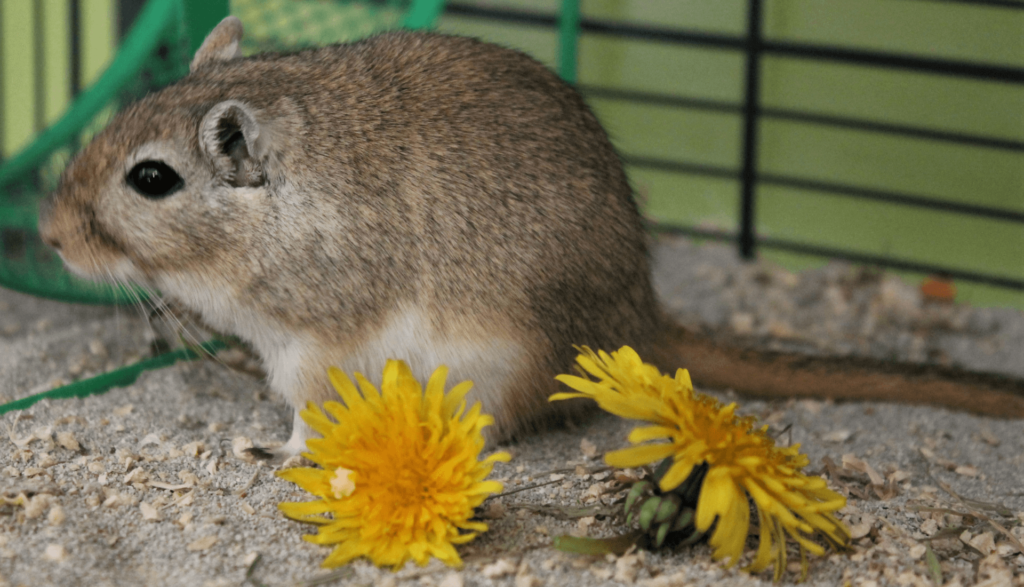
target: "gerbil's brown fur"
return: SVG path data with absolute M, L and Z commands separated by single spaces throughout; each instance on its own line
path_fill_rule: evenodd
M 629 344 L 645 357 L 659 350 L 662 367 L 689 366 L 698 382 L 771 393 L 798 393 L 769 369 L 747 371 L 735 352 L 693 344 L 681 334 L 653 344 L 672 328 L 661 321 L 650 279 L 644 231 L 620 161 L 600 124 L 577 93 L 541 64 L 520 53 L 470 39 L 410 32 L 389 33 L 361 42 L 281 55 L 237 56 L 242 24 L 229 16 L 204 41 L 186 78 L 125 108 L 67 167 L 59 188 L 44 206 L 40 230 L 73 270 L 87 277 L 135 282 L 156 289 L 197 314 L 214 329 L 241 337 L 263 358 L 271 386 L 296 408 L 336 397 L 325 376 L 328 365 L 378 378 L 386 358 L 404 359 L 422 380 L 441 362 L 451 367 L 451 378 L 477 382 L 471 396 L 496 418 L 495 437 L 505 438 L 573 406 L 570 402 L 547 403 L 556 375 L 571 368 L 577 344 L 610 350 Z M 848 375 L 812 370 L 802 389 L 828 391 Z M 280 456 L 298 453 L 310 432 L 299 418 Z M 858 394 L 834 396 L 879 399 L 892 392 L 865 379 Z
M 577 93 L 546 68 L 524 54 L 466 38 L 407 32 L 389 33 L 361 42 L 288 54 L 235 58 L 231 47 L 238 22 L 230 17 L 206 40 L 186 78 L 125 108 L 70 164 L 44 212 L 41 232 L 74 270 L 94 278 L 112 277 L 152 286 L 199 314 L 211 327 L 247 339 L 267 363 L 271 385 L 298 407 L 333 397 L 324 373 L 329 364 L 370 374 L 381 370 L 387 352 L 408 361 L 420 377 L 440 361 L 450 363 L 453 378 L 474 378 L 485 408 L 495 416 L 497 436 L 505 437 L 566 406 L 545 401 L 556 388 L 553 376 L 571 367 L 575 343 L 610 349 L 627 343 L 646 353 L 657 329 L 656 304 L 650 281 L 644 233 L 621 163 L 601 126 Z M 166 163 L 184 182 L 171 196 L 145 197 L 125 179 L 138 164 Z

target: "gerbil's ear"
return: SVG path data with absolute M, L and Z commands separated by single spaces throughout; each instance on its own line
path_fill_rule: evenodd
M 228 100 L 216 104 L 204 117 L 200 125 L 199 138 L 202 150 L 213 163 L 221 177 L 228 183 L 236 187 L 254 187 L 266 183 L 266 175 L 263 164 L 267 154 L 266 144 L 267 140 L 261 136 L 261 127 L 254 112 L 248 105 L 236 100 Z
M 240 44 L 244 32 L 242 22 L 235 16 L 228 16 L 223 19 L 207 36 L 195 55 L 190 65 L 190 72 L 194 72 L 198 68 L 207 62 L 233 59 L 241 55 Z

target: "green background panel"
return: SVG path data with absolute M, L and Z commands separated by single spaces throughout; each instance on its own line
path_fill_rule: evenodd
M 655 26 L 661 28 L 689 29 L 709 32 L 739 34 L 745 30 L 746 0 L 652 0 L 634 1 L 612 0 L 582 0 L 581 5 L 582 16 L 633 24 Z
M 0 1 L 0 69 L 3 73 L 2 95 L 3 113 L 3 142 L 0 152 L 11 153 L 28 143 L 35 130 L 35 111 L 36 89 L 33 76 L 35 51 L 33 5 L 29 2 Z
M 856 130 L 777 120 L 764 120 L 761 126 L 760 171 L 931 197 L 954 201 L 1024 211 L 1024 201 L 1020 191 L 1024 181 L 1024 154 L 1000 149 L 985 148 Z
M 688 224 L 695 218 L 700 219 L 698 223 L 702 228 L 731 231 L 737 229 L 737 212 L 739 208 L 739 180 L 664 171 L 647 168 L 628 166 L 627 170 L 639 203 L 643 206 L 645 214 L 651 219 L 659 223 Z
M 1013 140 L 1024 140 L 1024 85 L 891 69 L 769 56 L 763 62 L 763 106 L 795 109 L 875 121 L 918 126 L 930 129 L 966 133 Z
M 882 0 L 769 0 L 764 7 L 766 38 L 910 54 L 925 57 L 975 61 L 1024 68 L 1024 12 L 1007 10 L 992 6 L 916 1 Z
M 46 40 L 43 50 L 43 71 L 35 74 L 44 76 L 43 119 L 45 124 L 50 124 L 56 121 L 70 102 L 71 94 L 71 81 L 67 71 L 71 56 L 71 44 L 67 34 L 70 21 L 70 8 L 66 0 L 41 0 L 43 33 Z
M 988 273 L 1007 277 L 1024 278 L 1024 240 L 1020 239 L 1020 229 L 1013 224 L 934 210 L 917 210 L 910 214 L 905 206 L 877 202 L 872 204 L 870 213 L 865 212 L 863 203 L 854 199 L 811 191 L 762 186 L 758 190 L 758 205 L 759 229 L 762 235 L 876 255 L 884 255 L 921 260 L 927 259 L 953 268 Z M 958 251 L 957 256 L 934 260 L 935 250 L 948 250 L 952 244 Z
M 100 76 L 113 57 L 116 47 L 117 40 L 116 33 L 116 5 L 115 0 L 87 0 L 87 6 L 80 11 L 81 19 L 80 29 L 81 39 L 81 63 L 82 83 L 83 87 L 88 86 Z
M 614 99 L 592 98 L 587 101 L 599 117 L 619 150 L 630 155 L 681 161 L 731 168 L 738 168 L 740 161 L 739 149 L 742 126 L 742 119 L 738 114 L 698 111 Z
M 734 51 L 620 38 L 607 35 L 585 34 L 580 38 L 579 53 L 579 84 L 662 94 L 738 102 L 743 91 L 744 59 L 741 53 Z

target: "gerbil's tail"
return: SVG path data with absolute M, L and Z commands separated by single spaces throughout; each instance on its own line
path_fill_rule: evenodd
M 829 398 L 837 400 L 878 401 L 933 405 L 1002 418 L 1024 418 L 1024 381 L 1001 375 L 971 372 L 959 368 L 892 362 L 867 358 L 829 357 L 750 349 L 736 343 L 714 340 L 707 336 L 691 332 L 666 320 L 654 358 L 660 369 L 673 371 L 680 367 L 688 369 L 695 385 L 712 389 L 732 389 L 741 394 L 764 397 Z

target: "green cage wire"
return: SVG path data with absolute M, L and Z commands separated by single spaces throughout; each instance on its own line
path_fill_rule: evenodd
M 53 190 L 68 159 L 115 115 L 119 107 L 187 75 L 191 55 L 211 26 L 226 14 L 227 2 L 206 0 L 149 0 L 124 38 L 110 66 L 96 82 L 77 97 L 65 114 L 27 146 L 0 166 L 0 286 L 43 297 L 78 303 L 106 304 L 129 303 L 137 294 L 113 286 L 81 280 L 66 272 L 59 257 L 41 242 L 37 233 L 37 212 L 40 201 Z M 443 8 L 443 0 L 231 0 L 230 12 L 240 18 L 247 29 L 242 50 L 246 53 L 295 50 L 303 47 L 351 41 L 393 28 L 430 28 Z

